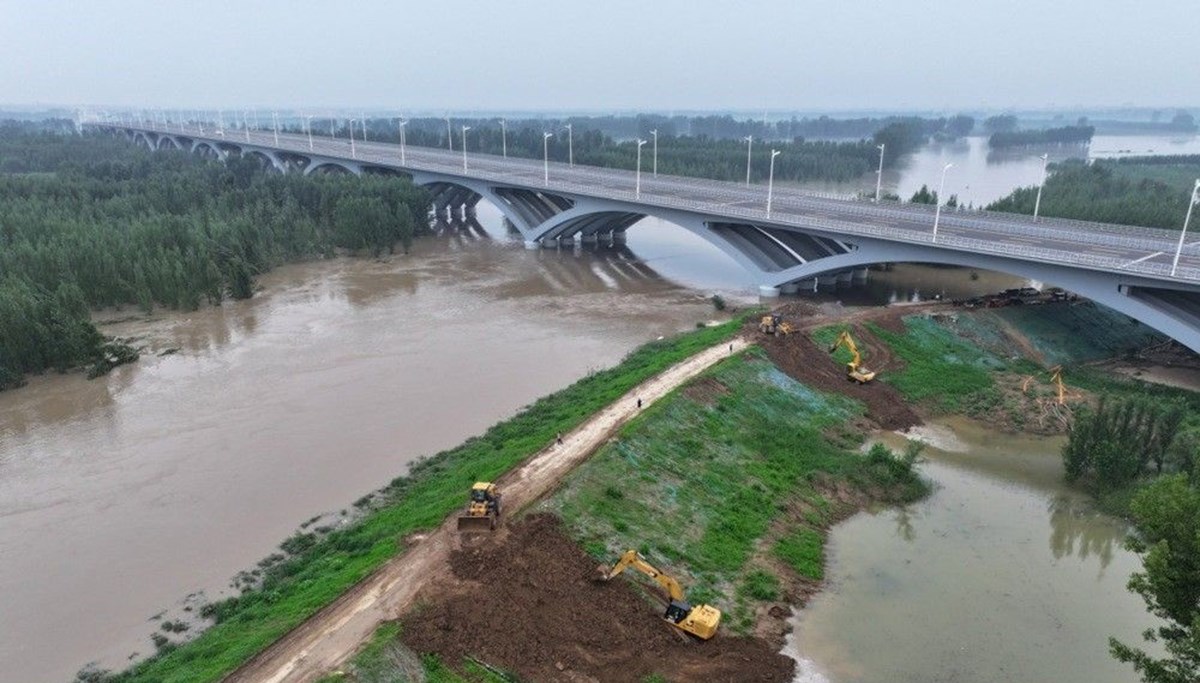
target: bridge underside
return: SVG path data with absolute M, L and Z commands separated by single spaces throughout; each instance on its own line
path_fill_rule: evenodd
M 658 217 L 701 237 L 741 265 L 759 285 L 760 295 L 774 296 L 816 286 L 818 282 L 847 281 L 873 264 L 903 262 L 953 265 L 1007 273 L 1059 286 L 1102 304 L 1154 328 L 1200 353 L 1200 286 L 1174 282 L 1168 283 L 1131 276 L 958 250 L 936 245 L 901 242 L 865 237 L 849 238 L 819 230 L 752 222 L 740 222 L 678 210 L 493 183 L 465 175 L 406 170 L 339 158 L 282 151 L 238 142 L 234 136 L 216 141 L 127 129 L 125 133 L 134 143 L 152 150 L 175 149 L 212 159 L 249 158 L 276 172 L 373 174 L 405 175 L 432 193 L 434 217 L 443 224 L 476 225 L 475 208 L 484 199 L 501 211 L 511 231 L 520 235 L 528 248 L 553 247 L 574 241 L 623 243 L 626 231 L 647 216 Z

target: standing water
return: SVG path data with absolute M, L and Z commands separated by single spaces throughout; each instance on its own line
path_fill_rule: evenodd
M 921 471 L 936 486 L 932 496 L 911 506 L 857 515 L 832 530 L 825 591 L 796 616 L 785 651 L 799 660 L 797 681 L 839 683 L 927 683 L 934 680 L 961 683 L 1052 681 L 1059 683 L 1125 683 L 1134 677 L 1131 669 L 1108 655 L 1108 636 L 1139 644 L 1141 630 L 1155 625 L 1139 598 L 1124 588 L 1131 573 L 1140 569 L 1139 558 L 1122 547 L 1126 525 L 1093 510 L 1086 497 L 1062 485 L 1061 438 L 1003 435 L 963 419 L 945 419 L 913 431 L 929 444 Z M 891 433 L 880 440 L 895 448 L 903 448 L 903 437 Z

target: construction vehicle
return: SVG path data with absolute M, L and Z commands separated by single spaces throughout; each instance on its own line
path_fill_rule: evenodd
M 843 330 L 834 343 L 829 349 L 829 353 L 833 353 L 840 347 L 846 347 L 852 355 L 852 359 L 847 364 L 847 379 L 861 384 L 865 384 L 873 380 L 877 374 L 862 365 L 860 353 L 848 330 Z
M 477 482 L 471 487 L 469 500 L 466 512 L 457 519 L 459 532 L 482 531 L 490 531 L 496 529 L 501 511 L 501 495 L 494 483 L 488 482 Z
M 776 314 L 772 314 L 761 317 L 759 328 L 761 333 L 773 335 L 778 334 L 786 335 L 795 331 L 794 327 L 791 323 L 782 321 L 782 316 Z
M 611 569 L 602 566 L 598 568 L 597 580 L 606 582 L 618 576 L 628 568 L 632 567 L 653 579 L 667 591 L 669 599 L 663 618 L 671 625 L 702 640 L 708 640 L 716 634 L 722 613 L 717 608 L 704 604 L 693 607 L 685 599 L 684 593 L 678 582 L 672 577 L 663 573 L 640 557 L 637 551 L 632 549 L 626 551 Z

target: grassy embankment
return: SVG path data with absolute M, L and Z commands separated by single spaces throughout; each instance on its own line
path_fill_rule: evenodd
M 701 329 L 645 345 L 630 354 L 616 367 L 589 375 L 569 387 L 542 399 L 456 448 L 417 462 L 407 476 L 399 477 L 371 497 L 366 515 L 346 528 L 320 533 L 297 533 L 280 546 L 288 552 L 260 562 L 261 586 L 205 608 L 205 613 L 217 622 L 190 643 L 166 646 L 154 657 L 106 679 L 114 683 L 206 682 L 218 680 L 338 596 L 405 548 L 401 539 L 414 532 L 433 528 L 462 504 L 464 493 L 471 482 L 496 478 L 550 442 L 558 432 L 568 431 L 643 381 L 698 352 L 734 336 L 741 323 L 736 320 L 716 327 Z
M 588 552 L 603 562 L 611 562 L 627 548 L 636 548 L 652 562 L 681 579 L 692 601 L 717 605 L 726 612 L 725 627 L 736 633 L 752 632 L 759 609 L 823 578 L 825 536 L 828 525 L 869 500 L 900 502 L 917 499 L 928 490 L 910 466 L 882 451 L 866 457 L 853 452 L 865 436 L 844 426 L 864 410 L 857 402 L 840 396 L 821 394 L 786 376 L 754 349 L 728 360 L 649 409 L 625 427 L 619 436 L 571 474 L 553 497 L 538 507 L 558 513 Z

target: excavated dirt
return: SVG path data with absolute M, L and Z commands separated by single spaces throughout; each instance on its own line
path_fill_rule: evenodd
M 805 334 L 795 334 L 774 336 L 759 334 L 755 340 L 782 371 L 808 386 L 823 391 L 842 394 L 859 400 L 867 406 L 866 417 L 880 428 L 888 430 L 902 430 L 922 422 L 913 409 L 908 406 L 897 390 L 883 382 L 875 381 L 863 386 L 847 380 L 845 367 L 831 356 L 826 349 L 820 348 Z M 861 325 L 851 325 L 851 332 L 859 346 L 866 366 L 880 373 L 902 369 L 903 361 L 895 357 L 888 346 L 880 342 Z M 873 321 L 886 328 L 896 324 L 898 316 L 881 316 Z
M 686 638 L 659 617 L 664 605 L 650 601 L 639 588 L 623 577 L 607 583 L 593 582 L 596 565 L 562 530 L 558 518 L 542 513 L 508 525 L 502 534 L 469 544 L 451 554 L 450 563 L 453 575 L 425 592 L 424 606 L 404 619 L 403 642 L 418 653 L 435 653 L 452 666 L 468 656 L 512 672 L 525 681 L 638 681 L 657 673 L 671 681 L 742 682 L 792 681 L 794 662 L 762 639 L 735 637 L 721 633 L 706 643 Z

